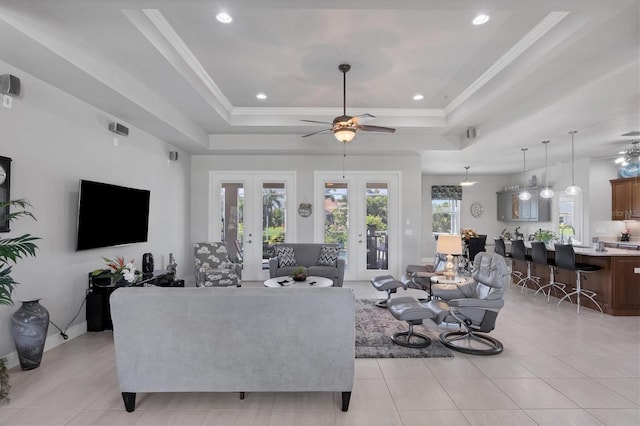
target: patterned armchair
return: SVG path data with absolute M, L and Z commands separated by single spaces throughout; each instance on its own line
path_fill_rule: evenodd
M 202 242 L 194 244 L 196 283 L 197 286 L 211 287 L 216 286 L 235 286 L 240 287 L 242 266 L 242 263 L 235 263 L 230 260 L 226 244 L 223 242 Z

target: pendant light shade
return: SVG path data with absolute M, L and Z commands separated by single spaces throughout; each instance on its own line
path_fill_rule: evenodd
M 571 144 L 572 148 L 571 155 L 571 184 L 565 191 L 566 195 L 575 196 L 581 193 L 581 188 L 575 184 L 574 173 L 574 136 L 577 131 L 573 130 L 568 133 L 571 135 Z
M 548 183 L 548 153 L 547 151 L 548 145 L 550 141 L 546 140 L 547 141 L 542 141 L 545 147 L 545 188 L 540 192 L 540 196 L 543 198 L 548 199 L 553 197 L 554 195 L 554 191 L 549 188 Z
M 521 200 L 526 201 L 530 199 L 531 199 L 531 194 L 527 191 L 526 186 L 527 188 L 526 181 L 526 152 L 529 148 L 522 148 L 521 150 L 523 153 L 523 190 L 519 193 L 518 198 Z
M 471 186 L 475 184 L 477 182 L 473 181 L 470 181 L 468 177 L 468 169 L 471 167 L 469 166 L 465 166 L 466 171 L 465 174 L 465 180 L 460 183 L 461 186 Z

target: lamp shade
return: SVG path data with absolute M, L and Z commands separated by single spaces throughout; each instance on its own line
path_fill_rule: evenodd
M 456 255 L 462 255 L 462 240 L 460 235 L 439 235 L 436 250 L 438 253 Z

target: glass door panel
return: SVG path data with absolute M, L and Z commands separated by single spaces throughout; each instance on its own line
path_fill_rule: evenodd
M 243 254 L 243 235 L 244 225 L 243 221 L 244 193 L 244 183 L 231 183 L 223 182 L 220 187 L 221 229 L 221 236 L 220 240 L 226 242 L 231 255 L 235 255 L 238 259 L 242 260 Z
M 324 236 L 323 241 L 326 243 L 335 243 L 339 244 L 341 248 L 339 257 L 345 260 L 345 269 L 348 269 L 348 254 L 349 220 L 349 194 L 348 183 L 342 182 L 324 182 Z
M 262 270 L 269 270 L 268 259 L 275 256 L 274 245 L 285 241 L 286 233 L 286 208 L 287 204 L 286 199 L 286 185 L 282 182 L 263 182 L 262 187 L 262 204 L 263 208 L 262 219 L 263 238 L 262 239 Z
M 367 270 L 388 270 L 388 225 L 389 195 L 387 183 L 375 183 L 367 182 L 365 185 L 365 192 L 366 216 L 365 220 L 367 228 L 366 261 L 366 266 Z

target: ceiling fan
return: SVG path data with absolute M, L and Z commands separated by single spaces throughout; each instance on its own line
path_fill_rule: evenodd
M 354 117 L 346 115 L 346 74 L 352 67 L 348 64 L 341 64 L 338 68 L 343 74 L 343 115 L 335 118 L 332 123 L 328 122 L 309 120 L 300 120 L 305 122 L 325 124 L 331 125 L 332 127 L 304 135 L 302 136 L 305 137 L 325 132 L 331 131 L 337 139 L 345 144 L 352 141 L 359 130 L 366 131 L 388 133 L 394 133 L 396 129 L 388 127 L 376 126 L 361 124 L 375 118 L 375 116 L 368 114 L 362 114 Z

